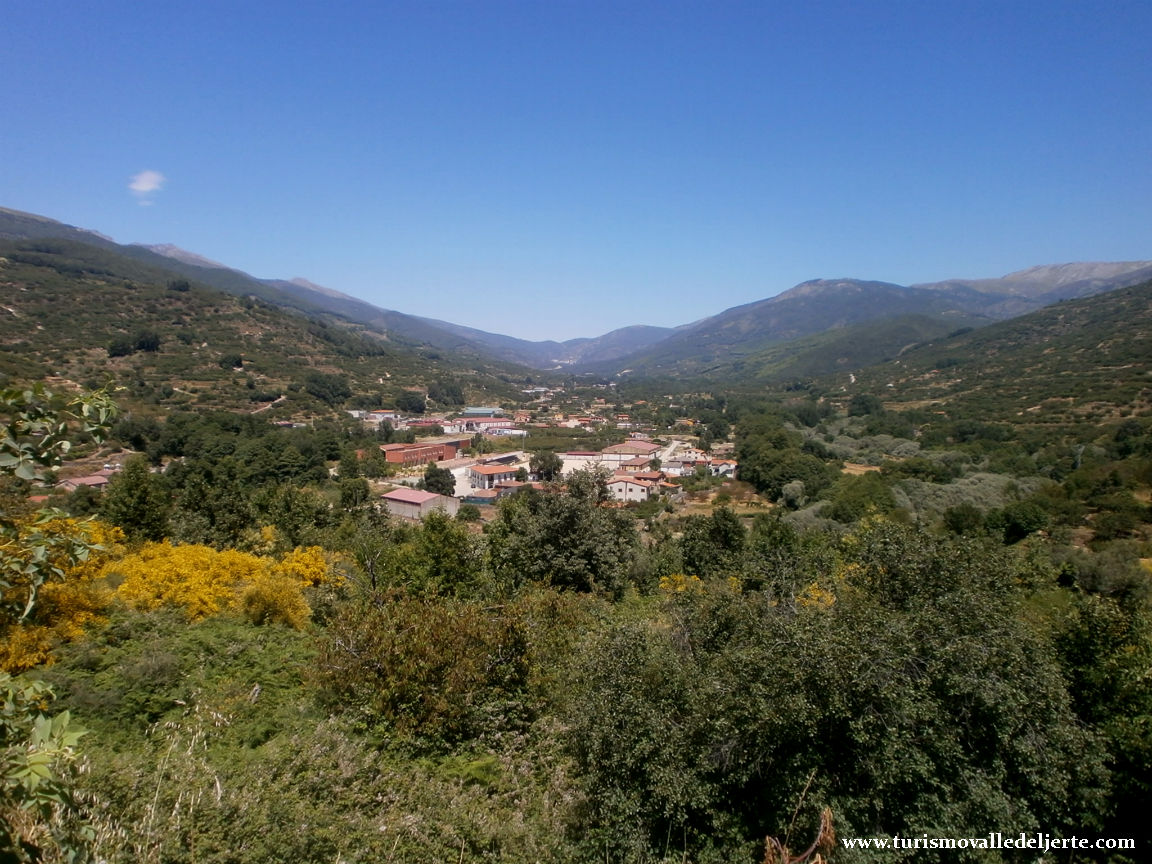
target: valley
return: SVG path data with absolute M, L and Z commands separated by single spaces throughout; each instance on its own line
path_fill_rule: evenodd
M 1046 266 L 994 279 L 907 286 L 851 279 L 818 280 L 678 328 L 629 327 L 594 339 L 536 343 L 383 309 L 301 280 L 260 280 L 174 247 L 128 247 L 42 217 L 0 210 L 0 367 L 5 435 L 0 450 L 0 693 L 5 701 L 0 841 L 50 860 L 201 862 L 350 861 L 760 862 L 768 839 L 818 835 L 827 807 L 839 836 L 1046 831 L 1130 838 L 1137 851 L 1082 859 L 1128 864 L 1146 854 L 1152 629 L 1152 284 L 1148 262 Z M 841 847 L 828 861 L 869 860 Z

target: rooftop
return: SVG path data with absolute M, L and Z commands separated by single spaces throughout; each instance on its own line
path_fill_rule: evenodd
M 393 501 L 412 504 L 421 505 L 442 497 L 436 493 L 404 487 L 400 487 L 389 492 L 383 494 L 382 498 Z

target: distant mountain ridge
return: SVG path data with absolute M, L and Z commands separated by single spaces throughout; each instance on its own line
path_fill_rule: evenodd
M 235 295 L 249 295 L 310 314 L 330 314 L 370 327 L 394 342 L 446 351 L 465 356 L 488 357 L 541 370 L 556 369 L 605 375 L 660 376 L 759 376 L 770 355 L 772 368 L 785 368 L 775 347 L 796 340 L 813 340 L 810 350 L 828 334 L 824 344 L 851 348 L 850 342 L 833 338 L 840 331 L 864 335 L 867 351 L 843 351 L 842 363 L 855 363 L 854 357 L 886 356 L 904 345 L 871 339 L 860 328 L 897 319 L 916 320 L 915 332 L 934 333 L 962 327 L 975 327 L 1024 314 L 1061 300 L 1079 298 L 1137 284 L 1152 278 L 1152 261 L 1082 262 L 1038 266 L 990 279 L 955 279 L 909 286 L 851 278 L 809 280 L 769 298 L 744 304 L 676 328 L 639 325 L 621 328 L 596 337 L 555 342 L 526 340 L 383 308 L 300 277 L 289 279 L 259 279 L 173 245 L 120 245 L 101 234 L 33 214 L 0 208 L 0 237 L 31 239 L 57 237 L 108 247 L 151 264 L 161 264 L 182 275 Z M 895 339 L 907 338 L 907 326 L 876 329 Z
M 468 327 L 434 319 L 422 319 L 430 324 L 461 336 L 481 345 L 500 359 L 522 363 L 536 368 L 549 369 L 567 366 L 579 367 L 591 361 L 610 362 L 631 354 L 663 340 L 680 329 L 637 325 L 617 329 L 598 337 L 573 339 L 562 342 L 552 341 L 532 341 L 494 334 Z
M 195 266 L 211 269 L 230 269 L 226 265 L 195 253 L 190 252 L 172 244 L 149 245 L 145 244 L 131 244 L 148 250 L 162 256 Z
M 954 280 L 909 286 L 848 278 L 809 280 L 770 298 L 732 308 L 688 326 L 651 347 L 613 362 L 598 362 L 591 367 L 604 374 L 623 372 L 637 376 L 761 377 L 758 365 L 774 346 L 873 323 L 915 317 L 922 331 L 930 320 L 940 332 L 963 327 L 976 327 L 1030 312 L 1060 300 L 1080 298 L 1137 284 L 1152 278 L 1152 261 L 1128 262 L 1083 262 L 1035 267 L 996 279 Z M 898 351 L 903 343 L 881 345 L 872 340 L 866 356 Z M 903 331 L 899 328 L 889 329 L 894 339 Z

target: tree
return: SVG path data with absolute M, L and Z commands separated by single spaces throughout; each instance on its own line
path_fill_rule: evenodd
M 866 416 L 883 413 L 884 409 L 883 404 L 879 397 L 873 394 L 858 394 L 851 399 L 849 406 L 849 417 Z
M 45 479 L 45 469 L 58 466 L 72 447 L 70 422 L 79 421 L 81 433 L 101 439 L 115 417 L 116 408 L 105 390 L 87 394 L 73 400 L 65 410 L 55 407 L 53 395 L 39 384 L 24 390 L 0 390 L 0 473 L 27 481 Z M 0 620 L 8 616 L 17 621 L 27 618 L 34 609 L 40 587 L 50 578 L 60 577 L 68 566 L 87 557 L 93 547 L 83 537 L 74 533 L 54 534 L 38 528 L 61 514 L 51 511 L 41 511 L 29 520 L 18 520 L 0 511 Z
M 634 519 L 616 509 L 605 506 L 609 501 L 606 473 L 579 471 L 569 476 L 566 489 L 554 489 L 544 492 L 530 490 L 500 501 L 498 518 L 488 526 L 489 552 L 494 572 L 506 585 L 516 586 L 530 580 L 578 591 L 615 594 L 623 590 L 638 542 Z
M 31 864 L 44 860 L 52 853 L 62 857 L 53 860 L 87 861 L 92 837 L 82 820 L 82 808 L 72 790 L 73 765 L 77 744 L 86 731 L 72 723 L 68 711 L 50 718 L 43 711 L 54 695 L 44 683 L 35 681 L 19 683 L 4 672 L 0 672 L 0 860 L 17 864 Z
M 342 451 L 337 471 L 338 477 L 342 480 L 353 479 L 361 476 L 361 469 L 359 457 L 354 449 L 349 448 Z
M 693 515 L 686 520 L 681 541 L 682 558 L 686 572 L 703 577 L 709 577 L 726 573 L 735 574 L 739 572 L 747 533 L 737 517 L 729 507 L 718 507 L 709 516 Z
M 431 384 L 428 389 L 428 399 L 443 405 L 462 405 L 466 402 L 463 390 L 459 383 L 448 381 L 438 381 Z
M 149 353 L 155 352 L 159 350 L 161 343 L 161 339 L 159 335 L 153 331 L 141 331 L 136 334 L 133 344 L 134 349 L 138 351 Z
M 250 498 L 239 476 L 241 468 L 235 459 L 229 456 L 210 463 L 206 459 L 168 467 L 174 484 L 179 490 L 177 505 L 172 517 L 174 537 L 182 542 L 205 543 L 222 548 L 239 544 L 247 530 L 254 526 L 254 515 Z
M 410 412 L 416 414 L 423 414 L 426 409 L 426 401 L 425 397 L 422 393 L 415 391 L 409 391 L 405 390 L 396 396 L 395 401 L 395 405 L 398 410 Z
M 464 524 L 449 517 L 438 509 L 424 517 L 413 538 L 414 562 L 407 585 L 416 594 L 464 597 L 477 597 L 484 591 L 482 559 L 477 542 Z
M 134 353 L 134 347 L 132 341 L 125 337 L 118 337 L 109 341 L 106 348 L 107 354 L 109 358 L 128 356 Z
M 821 459 L 795 449 L 780 450 L 761 450 L 751 453 L 740 461 L 739 477 L 753 485 L 757 490 L 773 500 L 779 499 L 786 484 L 796 480 L 803 481 L 805 494 L 810 500 L 814 499 L 833 482 L 835 474 Z
M 352 395 L 346 375 L 311 372 L 305 377 L 304 388 L 308 393 L 329 405 L 334 407 L 342 403 Z
M 532 455 L 529 462 L 529 470 L 539 480 L 545 482 L 551 482 L 559 478 L 563 469 L 563 462 L 560 456 L 552 451 L 540 451 Z
M 171 494 L 162 478 L 152 473 L 146 456 L 139 454 L 129 459 L 122 471 L 112 478 L 101 502 L 100 513 L 103 519 L 122 529 L 130 540 L 160 541 L 168 535 L 170 514 L 172 509 Z
M 423 485 L 426 490 L 438 494 L 450 497 L 454 496 L 456 483 L 453 473 L 448 469 L 440 468 L 434 464 L 429 464 L 424 472 Z
M 567 709 L 568 741 L 582 779 L 588 815 L 581 827 L 590 859 L 659 860 L 672 835 L 689 861 L 761 861 L 765 835 L 782 836 L 792 826 L 814 825 L 822 808 L 831 806 L 844 833 L 882 829 L 907 836 L 931 826 L 945 836 L 977 836 L 990 821 L 1017 833 L 1041 823 L 1064 835 L 1099 819 L 1106 776 L 1101 742 L 1075 715 L 1052 651 L 1050 634 L 1039 634 L 1022 613 L 1021 578 L 1033 565 L 1010 549 L 873 521 L 839 545 L 836 578 L 820 567 L 798 575 L 804 588 L 791 598 L 755 590 L 733 591 L 725 581 L 672 585 L 659 615 L 647 621 L 624 615 L 591 636 L 581 654 Z
M 340 480 L 340 505 L 343 510 L 350 511 L 358 509 L 370 499 L 370 488 L 366 478 L 354 477 Z

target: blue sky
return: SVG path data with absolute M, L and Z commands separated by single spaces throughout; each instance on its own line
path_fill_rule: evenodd
M 0 48 L 4 101 L 0 137 L 0 204 L 105 232 L 120 242 L 173 243 L 262 277 L 304 277 L 379 305 L 526 338 L 591 336 L 634 323 L 676 325 L 778 293 L 805 279 L 851 276 L 905 283 L 997 275 L 1043 263 L 1152 258 L 1152 2 L 1128 2 L 684 2 L 565 0 L 436 2 L 34 2 L 7 6 Z

